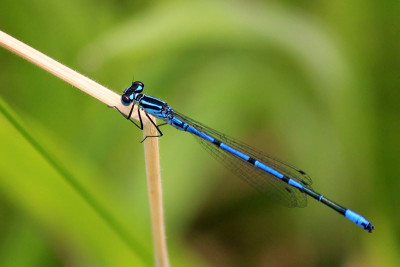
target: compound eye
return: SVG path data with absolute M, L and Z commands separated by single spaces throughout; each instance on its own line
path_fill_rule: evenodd
M 123 96 L 122 94 L 121 101 L 124 105 L 128 105 L 132 102 L 131 101 L 128 95 L 124 94 Z
M 140 93 L 142 92 L 144 88 L 144 84 L 143 83 L 139 81 L 135 81 L 132 85 L 133 89 L 134 87 L 134 92 L 136 93 Z

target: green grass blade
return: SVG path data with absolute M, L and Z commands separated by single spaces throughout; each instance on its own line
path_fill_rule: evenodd
M 77 179 L 69 172 L 67 168 L 62 165 L 40 142 L 31 135 L 23 123 L 7 104 L 0 97 L 0 111 L 5 117 L 17 130 L 32 146 L 63 178 L 89 205 L 95 212 L 117 235 L 130 249 L 135 254 L 144 262 L 148 264 L 152 262 L 150 253 L 130 235 L 128 231 L 118 223 L 115 219 Z

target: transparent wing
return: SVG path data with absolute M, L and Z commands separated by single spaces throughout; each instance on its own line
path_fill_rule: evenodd
M 276 177 L 266 172 L 261 170 L 250 163 L 241 159 L 234 155 L 195 135 L 194 135 L 199 142 L 205 149 L 209 153 L 231 171 L 238 175 L 245 181 L 256 189 L 284 205 L 290 207 L 305 207 L 307 203 L 306 195 L 300 191 L 288 185 Z M 191 126 L 246 154 L 278 171 L 287 176 L 300 182 L 306 187 L 311 188 L 312 180 L 305 172 L 279 160 L 261 152 L 239 141 L 208 127 L 203 124 L 175 111 L 174 112 L 176 117 L 187 123 Z

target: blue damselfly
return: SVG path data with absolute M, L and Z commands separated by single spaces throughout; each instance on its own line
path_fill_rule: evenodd
M 144 86 L 142 82 L 136 81 L 122 93 L 121 102 L 127 106 L 132 105 L 128 116 L 124 115 L 120 110 L 121 114 L 135 124 L 138 128 L 143 129 L 141 113 L 144 113 L 158 132 L 158 136 L 146 136 L 142 141 L 149 137 L 159 137 L 163 135 L 159 127 L 166 124 L 171 125 L 177 129 L 191 133 L 197 138 L 202 146 L 215 158 L 258 190 L 272 197 L 288 207 L 304 207 L 307 203 L 307 195 L 315 199 L 343 215 L 348 219 L 369 232 L 373 232 L 374 226 L 365 218 L 352 210 L 345 208 L 314 191 L 311 187 L 311 178 L 303 171 L 282 161 L 265 154 L 243 143 L 206 126 L 174 110 L 165 102 L 154 97 L 143 94 Z M 130 119 L 136 103 L 138 106 L 139 125 Z M 165 123 L 158 125 L 154 122 L 148 114 L 164 121 Z

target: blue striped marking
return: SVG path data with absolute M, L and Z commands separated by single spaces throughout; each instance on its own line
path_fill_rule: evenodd
M 318 199 L 318 201 L 321 201 L 323 197 L 323 195 L 320 195 Z
M 187 128 L 189 128 L 188 124 L 183 122 L 183 121 L 175 117 L 172 117 L 174 118 L 168 120 L 168 123 L 174 127 L 179 130 L 186 131 Z M 163 116 L 163 120 L 166 117 L 162 112 L 161 115 Z
M 293 179 L 289 179 L 289 182 L 288 183 L 293 186 L 300 189 L 301 190 L 304 188 L 302 184 Z
M 285 176 L 284 175 L 277 171 L 273 169 L 258 161 L 257 162 L 256 160 L 254 165 L 259 168 L 277 177 L 281 179 Z
M 347 209 L 345 213 L 345 217 L 359 226 L 365 229 L 370 223 L 365 218 L 353 211 L 349 209 Z
M 202 138 L 210 142 L 214 142 L 214 138 L 201 132 L 194 128 L 190 126 L 187 129 L 187 131 L 196 135 L 197 135 Z
M 237 150 L 236 150 L 229 146 L 223 143 L 221 143 L 220 146 L 220 148 L 225 150 L 243 159 L 247 161 L 248 160 L 251 158 L 247 155 Z

